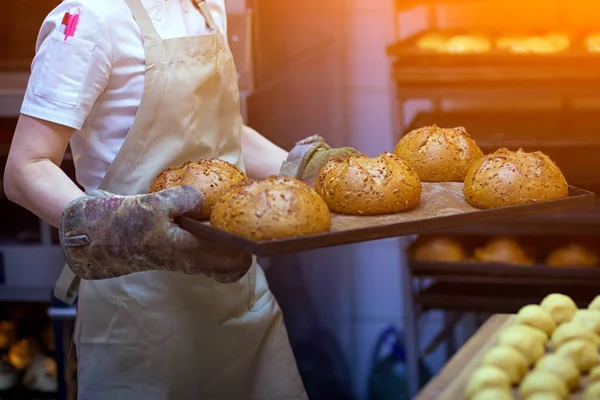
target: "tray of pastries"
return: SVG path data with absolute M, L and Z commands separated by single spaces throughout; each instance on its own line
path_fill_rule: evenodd
M 291 178 L 274 176 L 262 181 L 249 180 L 240 169 L 224 161 L 211 159 L 192 161 L 166 169 L 156 179 L 150 190 L 154 192 L 168 187 L 187 184 L 196 185 L 205 195 L 204 207 L 177 220 L 183 228 L 200 237 L 250 251 L 254 254 L 264 256 L 301 251 L 413 234 L 426 231 L 508 218 L 588 207 L 594 205 L 594 193 L 568 185 L 559 167 L 544 153 L 502 148 L 485 155 L 464 128 L 441 128 L 433 125 L 417 129 L 405 135 L 391 152 L 384 151 L 374 158 L 363 155 L 331 159 L 316 176 L 304 182 Z
M 600 366 L 599 362 L 600 330 L 600 295 L 585 308 L 579 308 L 570 297 L 559 293 L 548 294 L 539 304 L 530 304 L 522 307 L 516 315 L 510 317 L 506 322 L 476 353 L 439 398 L 456 400 L 515 399 L 531 400 L 538 399 L 564 400 L 571 399 L 595 400 L 600 398 Z
M 392 56 L 397 57 L 397 64 L 406 64 L 417 63 L 421 60 L 426 61 L 438 60 L 441 65 L 448 63 L 471 65 L 479 63 L 495 67 L 515 63 L 519 65 L 544 63 L 552 68 L 558 65 L 548 63 L 548 59 L 558 62 L 563 66 L 567 66 L 576 61 L 590 62 L 597 64 L 600 60 L 597 56 L 600 52 L 600 31 L 572 32 L 557 29 L 544 31 L 524 30 L 511 32 L 493 31 L 427 30 L 397 42 L 387 48 L 387 53 Z

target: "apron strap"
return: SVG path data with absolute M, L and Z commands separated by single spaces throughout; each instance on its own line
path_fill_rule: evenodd
M 156 41 L 161 40 L 160 36 L 156 30 L 150 18 L 148 13 L 143 5 L 140 0 L 125 0 L 131 11 L 140 29 L 144 42 Z
M 211 30 L 212 31 L 217 31 L 218 27 L 216 23 L 213 18 L 209 8 L 205 0 L 191 0 L 198 10 L 203 16 L 208 26 Z
M 78 294 L 80 282 L 80 278 L 76 276 L 66 263 L 63 267 L 61 272 L 54 287 L 54 297 L 55 297 L 64 303 L 69 305 L 73 304 Z

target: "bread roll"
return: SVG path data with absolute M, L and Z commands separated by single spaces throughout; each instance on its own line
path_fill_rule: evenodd
M 560 199 L 568 196 L 568 185 L 562 173 L 556 164 L 546 155 L 540 152 L 527 153 L 520 149 L 515 152 L 502 148 L 484 157 L 475 162 L 467 174 L 464 183 L 464 197 L 472 205 L 482 209 L 486 209 Z
M 493 263 L 501 263 L 519 265 L 534 265 L 534 260 L 528 257 L 524 250 L 515 239 L 507 237 L 493 237 L 485 247 L 479 247 L 474 250 L 473 261 Z
M 581 323 L 589 329 L 593 331 L 596 335 L 600 335 L 600 311 L 592 309 L 581 309 L 576 312 L 571 320 L 573 322 Z
M 211 223 L 213 227 L 253 240 L 259 241 L 308 235 L 328 232 L 331 227 L 331 215 L 324 200 L 309 186 L 302 182 L 293 178 L 283 177 L 270 177 L 264 181 L 246 182 L 233 187 L 218 200 L 211 215 Z
M 573 317 L 578 309 L 576 303 L 569 297 L 565 295 L 557 293 L 553 293 L 546 296 L 539 305 L 549 312 L 552 316 L 556 324 L 559 325 L 570 321 Z
M 498 335 L 498 341 L 500 345 L 512 346 L 522 354 L 527 360 L 528 366 L 532 365 L 545 354 L 545 344 L 542 343 L 539 338 L 531 332 L 525 329 L 519 330 L 506 328 Z M 520 327 L 525 328 L 525 326 L 521 326 Z
M 458 35 L 449 39 L 446 43 L 445 48 L 448 53 L 477 53 L 486 52 L 491 49 L 491 43 L 489 39 L 483 36 L 479 35 Z
M 490 365 L 495 366 L 506 372 L 510 379 L 512 384 L 516 384 L 520 382 L 523 377 L 528 370 L 528 361 L 525 356 L 512 346 L 503 345 L 499 345 L 494 347 L 486 352 L 482 360 L 482 365 Z
M 464 128 L 442 128 L 432 125 L 414 130 L 404 135 L 395 147 L 394 154 L 413 168 L 417 173 L 422 182 L 463 182 L 468 171 L 475 162 L 483 157 L 483 153 L 476 143 L 469 135 Z
M 467 256 L 460 242 L 453 238 L 442 236 L 433 236 L 431 237 L 423 237 L 419 238 L 411 250 L 414 259 L 421 261 L 432 261 L 455 262 L 466 260 Z
M 428 51 L 440 52 L 444 51 L 446 42 L 446 37 L 439 33 L 430 33 L 425 35 L 424 35 L 417 41 L 416 45 L 419 50 Z
M 522 399 L 526 399 L 535 393 L 544 392 L 554 393 L 564 400 L 568 399 L 569 395 L 569 390 L 566 382 L 557 375 L 550 372 L 539 370 L 534 370 L 524 378 L 519 388 L 519 393 Z
M 9 362 L 18 370 L 25 370 L 31 363 L 38 351 L 37 347 L 33 339 L 21 339 L 14 344 L 9 350 L 8 357 Z
M 213 208 L 217 200 L 232 186 L 243 181 L 246 177 L 243 171 L 236 166 L 226 161 L 212 158 L 214 159 L 203 159 L 197 162 L 189 161 L 176 168 L 168 168 L 162 171 L 155 180 L 150 189 L 150 193 L 157 192 L 172 187 L 187 185 L 192 185 L 202 192 L 204 199 L 204 203 L 202 208 L 186 214 L 187 217 L 199 220 L 205 220 L 209 219 Z
M 473 396 L 470 400 L 513 400 L 513 396 L 511 390 L 507 388 L 484 388 L 477 392 Z
M 588 309 L 595 310 L 599 310 L 600 312 L 600 295 L 598 296 L 596 296 L 588 306 Z
M 559 327 L 553 332 L 551 339 L 552 347 L 556 350 L 562 345 L 572 340 L 579 339 L 588 341 L 597 347 L 600 346 L 600 337 L 590 329 L 581 323 L 572 321 L 559 325 Z
M 600 33 L 595 33 L 588 35 L 585 40 L 585 44 L 587 49 L 590 53 L 600 53 Z
M 370 158 L 364 155 L 330 159 L 318 174 L 316 184 L 316 191 L 325 200 L 331 211 L 343 214 L 358 215 L 378 215 L 395 213 L 412 209 L 419 204 L 421 192 L 421 185 L 417 174 L 405 163 L 395 156 L 389 153 L 384 153 L 374 158 Z
M 575 363 L 581 372 L 585 373 L 591 370 L 594 366 L 598 365 L 598 356 L 599 358 L 598 348 L 593 344 L 586 340 L 576 339 L 567 342 L 563 344 L 556 350 L 556 354 L 563 356 L 570 357 Z
M 545 263 L 550 266 L 561 267 L 588 267 L 597 266 L 599 263 L 599 258 L 592 250 L 579 244 L 572 243 L 554 250 L 548 257 Z
M 474 370 L 470 377 L 465 390 L 465 395 L 467 399 L 471 399 L 480 391 L 492 388 L 510 389 L 511 385 L 509 376 L 504 371 L 497 367 L 487 365 L 489 366 L 481 366 Z
M 556 324 L 553 319 L 551 314 L 540 306 L 538 305 L 528 305 L 521 308 L 517 314 L 516 321 L 519 324 L 527 325 L 538 329 L 546 333 L 546 335 L 551 335 L 556 328 Z
M 557 354 L 548 354 L 539 359 L 535 366 L 535 369 L 552 373 L 562 378 L 571 390 L 576 390 L 580 385 L 580 372 L 574 361 L 569 357 L 562 356 Z
M 591 385 L 591 383 L 600 382 L 600 365 L 598 366 L 596 366 L 591 369 L 588 375 L 588 380 Z
M 582 400 L 596 400 L 600 399 L 600 382 L 592 382 L 594 383 L 590 383 L 590 385 L 585 388 L 582 398 Z

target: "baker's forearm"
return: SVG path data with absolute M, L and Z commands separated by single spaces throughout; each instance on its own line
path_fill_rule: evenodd
M 63 210 L 73 199 L 85 195 L 61 169 L 50 160 L 46 159 L 21 166 L 8 166 L 5 172 L 4 189 L 8 199 L 27 209 L 52 225 L 58 227 Z
M 287 157 L 288 152 L 273 143 L 261 135 L 253 129 L 244 125 L 241 132 L 241 143 L 247 175 L 251 178 L 256 179 L 264 179 L 272 175 L 278 175 L 280 171 L 282 164 Z
M 4 173 L 4 190 L 7 197 L 12 201 L 27 209 L 54 226 L 59 225 L 62 212 L 69 202 L 84 194 L 59 167 L 63 158 L 74 129 L 21 114 L 14 134 Z

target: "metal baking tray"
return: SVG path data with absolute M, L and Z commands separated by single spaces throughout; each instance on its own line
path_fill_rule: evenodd
M 395 214 L 379 216 L 351 216 L 332 213 L 332 230 L 327 233 L 264 241 L 253 241 L 212 227 L 209 223 L 183 218 L 177 220 L 181 227 L 199 237 L 222 244 L 249 251 L 258 256 L 270 256 L 279 254 L 299 252 L 316 249 L 422 233 L 427 231 L 537 214 L 557 212 L 594 206 L 595 200 L 594 193 L 570 186 L 569 197 L 558 200 L 486 210 L 478 209 L 468 204 L 464 198 L 461 183 L 422 183 L 421 204 L 414 210 Z

